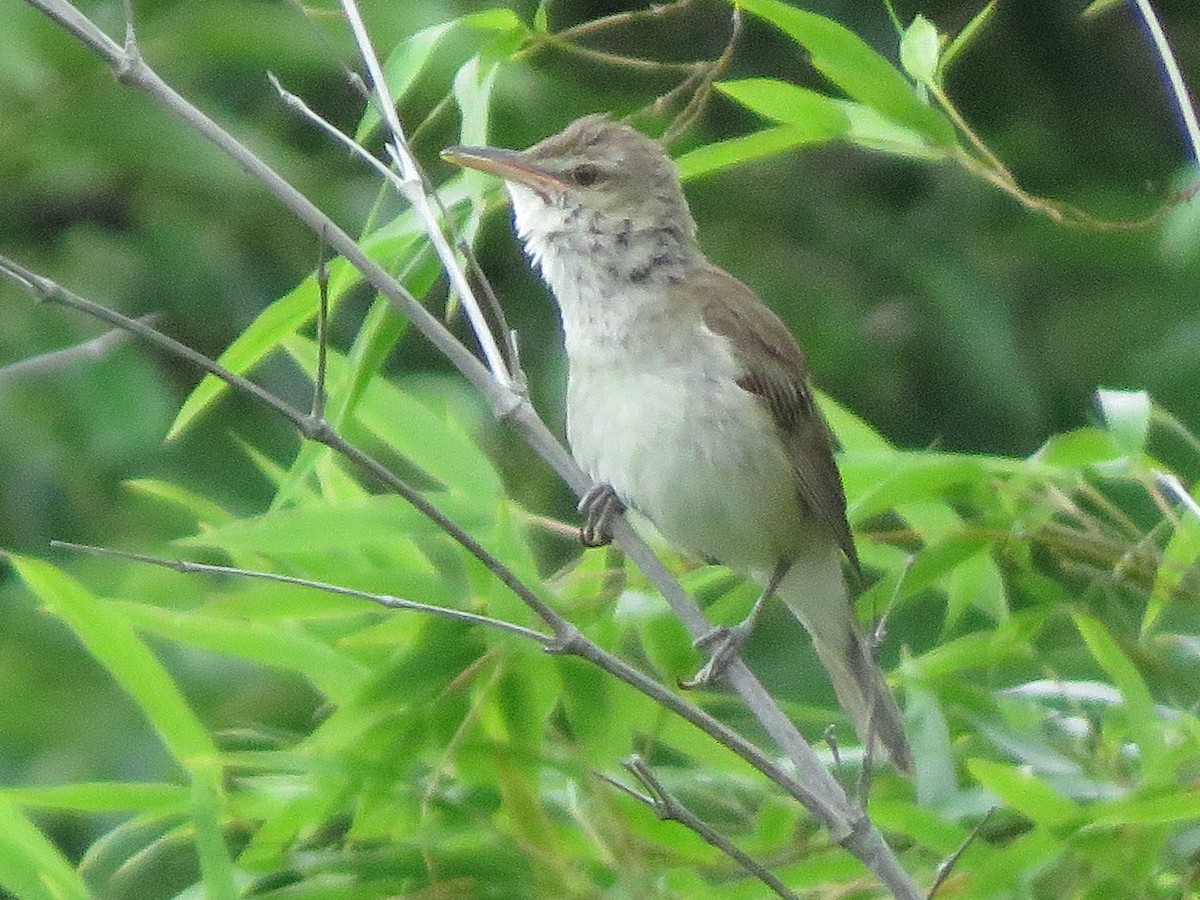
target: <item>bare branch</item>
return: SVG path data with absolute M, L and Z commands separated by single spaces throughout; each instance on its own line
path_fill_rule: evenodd
M 991 807 L 988 811 L 972 829 L 957 849 L 943 863 L 938 866 L 936 878 L 927 895 L 926 900 L 933 900 L 940 888 L 945 884 L 953 870 L 965 852 L 978 837 L 982 830 L 994 815 L 999 807 Z
M 356 3 L 352 0 L 341 0 L 341 4 L 367 70 L 374 102 L 390 136 L 387 149 L 402 178 L 395 183 L 421 220 L 454 290 L 462 302 L 493 377 L 504 387 L 514 391 L 524 384 L 524 379 L 511 372 L 485 317 L 471 285 L 442 228 L 441 220 L 431 204 L 423 174 L 412 152 L 398 117 L 382 67 L 374 51 Z
M 331 594 L 366 600 L 388 609 L 414 611 L 463 622 L 492 628 L 545 644 L 553 642 L 553 635 L 539 632 L 505 621 L 460 610 L 417 602 L 389 595 L 362 591 L 335 584 L 270 572 L 194 562 L 180 559 L 173 560 L 144 554 L 70 542 L 53 540 L 50 546 L 96 556 L 134 561 L 170 569 L 183 574 L 201 574 L 226 575 L 255 580 L 261 580 L 317 590 Z
M 113 329 L 90 340 L 70 347 L 48 352 L 0 367 L 0 382 L 44 374 L 62 369 L 81 359 L 89 359 L 93 360 L 101 358 L 111 349 L 129 338 L 129 333 L 123 329 Z M 148 323 L 155 321 L 155 315 L 141 317 L 138 321 Z

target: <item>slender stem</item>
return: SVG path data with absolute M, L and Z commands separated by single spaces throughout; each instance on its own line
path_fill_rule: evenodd
M 444 269 L 463 305 L 492 375 L 503 386 L 510 389 L 524 383 L 524 379 L 514 377 L 489 327 L 469 281 L 460 265 L 429 199 L 422 172 L 412 152 L 398 117 L 382 67 L 374 50 L 355 0 L 341 0 L 341 5 L 368 73 L 373 100 L 390 135 L 387 149 L 402 177 L 398 186 L 426 227 L 427 234 L 443 264 Z
M 76 345 L 27 358 L 0 368 L 0 381 L 12 380 L 33 375 L 39 375 L 64 368 L 80 359 L 97 359 L 102 357 L 113 347 L 129 339 L 129 333 L 123 329 L 112 329 L 92 339 Z M 155 316 L 146 316 L 138 320 L 148 323 L 154 321 Z
M 602 773 L 597 773 L 598 777 L 627 795 L 651 808 L 660 819 L 674 821 L 688 828 L 736 862 L 769 887 L 777 896 L 790 900 L 798 900 L 798 896 L 769 870 L 710 825 L 701 819 L 668 791 L 642 757 L 635 755 L 622 764 L 646 789 L 647 794 L 636 791 Z
M 1196 108 L 1176 59 L 1157 16 L 1149 0 L 1134 0 L 1134 7 L 1140 15 L 1146 27 L 1152 44 L 1161 62 L 1174 103 L 1181 116 L 1195 162 L 1200 167 L 1200 124 L 1197 120 Z
M 278 583 L 317 590 L 331 594 L 366 600 L 389 609 L 415 611 L 471 624 L 482 625 L 545 644 L 553 643 L 554 637 L 510 622 L 451 608 L 432 605 L 388 595 L 362 591 L 335 584 L 265 571 L 251 570 L 235 567 L 200 563 L 179 559 L 174 560 L 115 549 L 55 540 L 50 546 L 96 556 L 128 560 L 166 568 L 184 574 L 202 574 L 223 575 Z

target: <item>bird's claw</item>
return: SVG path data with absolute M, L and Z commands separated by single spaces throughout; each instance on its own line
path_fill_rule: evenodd
M 710 652 L 710 658 L 692 679 L 682 682 L 682 687 L 689 689 L 709 687 L 723 678 L 731 663 L 736 659 L 741 648 L 749 636 L 754 625 L 750 618 L 738 625 L 730 627 L 717 627 L 704 634 L 694 642 L 695 647 Z
M 579 540 L 585 547 L 594 548 L 608 545 L 613 540 L 612 527 L 613 520 L 625 511 L 625 505 L 620 499 L 611 485 L 602 482 L 592 488 L 582 497 L 577 509 L 584 515 L 584 520 L 579 530 Z

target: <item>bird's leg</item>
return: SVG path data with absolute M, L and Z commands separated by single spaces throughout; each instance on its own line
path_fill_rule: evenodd
M 585 547 L 593 548 L 604 546 L 612 542 L 613 537 L 611 528 L 614 518 L 625 511 L 625 506 L 610 484 L 603 483 L 593 486 L 581 499 L 577 509 L 585 517 L 578 534 L 581 542 Z
M 776 565 L 765 588 L 744 620 L 736 626 L 715 628 L 695 641 L 695 646 L 710 652 L 710 659 L 694 678 L 682 684 L 686 688 L 708 687 L 720 679 L 751 633 L 766 602 L 774 593 L 791 567 L 790 561 L 782 561 Z

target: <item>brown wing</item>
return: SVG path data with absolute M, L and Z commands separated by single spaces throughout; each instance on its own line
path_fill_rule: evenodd
M 801 503 L 816 519 L 829 525 L 856 571 L 861 568 L 847 520 L 844 490 L 833 455 L 830 431 L 814 402 L 808 383 L 805 358 L 790 330 L 751 290 L 724 271 L 711 266 L 698 280 L 698 293 L 705 298 L 702 310 L 703 321 L 710 330 L 729 339 L 734 354 L 746 371 L 737 381 L 741 388 L 759 397 L 772 415 L 786 444 L 796 477 L 796 490 Z

